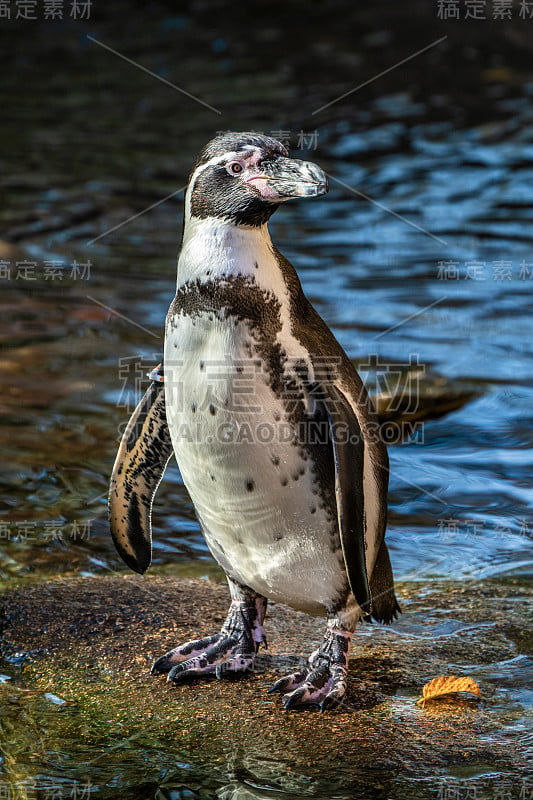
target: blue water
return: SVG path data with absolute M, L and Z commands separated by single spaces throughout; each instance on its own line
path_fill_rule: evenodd
M 395 572 L 400 579 L 531 574 L 533 314 L 533 231 L 527 223 L 533 215 L 533 147 L 529 107 L 524 104 L 517 112 L 520 123 L 512 134 L 496 136 L 490 127 L 456 131 L 447 123 L 410 124 L 399 118 L 353 134 L 342 123 L 323 132 L 317 150 L 301 154 L 320 163 L 332 177 L 327 197 L 285 205 L 271 220 L 272 237 L 297 267 L 305 290 L 372 388 L 383 388 L 389 373 L 418 363 L 420 386 L 436 375 L 453 387 L 475 388 L 477 395 L 458 411 L 420 424 L 412 440 L 390 448 L 391 475 L 389 539 Z M 89 247 L 61 244 L 62 232 L 26 249 L 35 255 L 63 249 L 69 259 L 92 258 L 91 280 L 46 285 L 47 292 L 35 292 L 35 284 L 11 280 L 4 323 L 9 333 L 8 364 L 26 359 L 29 380 L 16 395 L 4 428 L 11 448 L 5 487 L 5 519 L 10 523 L 7 552 L 28 573 L 53 567 L 93 570 L 122 569 L 107 535 L 105 491 L 120 428 L 146 385 L 145 372 L 161 357 L 163 320 L 172 295 L 181 208 L 164 204 Z M 171 468 L 156 500 L 154 566 L 209 558 L 177 469 Z M 90 522 L 90 536 L 66 548 L 60 541 L 45 542 L 42 529 L 59 519 L 64 533 L 81 521 Z M 39 412 L 35 388 L 27 392 L 32 380 L 49 391 Z M 32 536 L 20 537 L 16 522 L 32 520 Z M 379 103 L 394 116 L 395 98 Z M 162 242 L 162 256 L 150 244 L 155 237 Z M 41 555 L 37 567 L 32 557 L 34 545 Z M 24 325 L 15 326 L 23 304 Z M 128 317 L 119 318 L 95 300 Z M 36 412 L 41 435 L 35 439 Z M 398 155 L 399 136 L 405 151 Z
M 461 116 L 420 98 L 407 79 L 399 92 L 383 82 L 374 100 L 358 95 L 337 114 L 305 118 L 304 129 L 318 128 L 317 148 L 293 153 L 319 163 L 330 175 L 330 194 L 320 199 L 285 204 L 271 220 L 272 238 L 298 269 L 305 291 L 353 360 L 372 391 L 384 388 L 391 373 L 417 366 L 421 392 L 428 384 L 471 394 L 471 399 L 452 413 L 419 423 L 413 438 L 390 447 L 391 473 L 388 540 L 400 594 L 417 581 L 430 598 L 433 583 L 445 579 L 513 579 L 517 597 L 532 575 L 533 226 L 533 115 L 530 85 L 494 93 L 479 123 L 474 112 Z M 110 56 L 83 43 L 84 63 L 71 75 L 63 67 L 51 76 L 22 47 L 14 89 L 3 87 L 6 150 L 16 166 L 15 175 L 0 178 L 4 201 L 0 211 L 6 242 L 0 241 L 0 255 L 14 274 L 0 273 L 0 411 L 0 578 L 12 585 L 59 576 L 126 573 L 110 541 L 106 513 L 107 486 L 121 431 L 147 384 L 146 373 L 161 359 L 164 316 L 174 294 L 176 249 L 180 233 L 181 195 L 158 205 L 158 201 L 181 186 L 199 147 L 215 132 L 217 123 L 193 106 L 190 114 L 135 79 L 123 63 L 110 73 Z M 217 574 L 175 465 L 171 465 L 154 504 L 154 573 Z M 287 84 L 281 57 L 276 72 L 269 50 L 255 73 L 263 79 L 259 121 L 244 106 L 258 98 L 247 87 L 249 64 L 240 62 L 222 37 L 212 50 L 221 60 L 205 79 L 207 96 L 213 100 L 223 74 L 221 101 L 243 92 L 242 113 L 227 114 L 220 127 L 287 128 L 272 111 Z M 496 738 L 524 743 L 531 696 L 525 652 L 513 659 L 448 666 L 461 672 L 471 671 L 497 697 L 490 709 Z M 360 636 L 428 637 L 428 645 L 465 627 L 452 610 L 410 614 L 408 599 L 405 613 L 390 634 L 364 629 Z M 67 743 L 51 765 L 28 768 L 27 781 L 45 791 L 51 784 L 78 772 Z M 236 797 L 271 796 L 276 769 L 299 797 L 308 789 L 290 781 L 291 761 L 268 769 L 254 750 L 247 754 L 252 776 L 269 775 L 268 787 Z M 107 765 L 110 790 L 133 773 L 134 758 Z M 156 750 L 155 762 L 173 766 L 180 782 L 189 765 L 176 762 L 176 753 Z M 414 703 L 400 693 L 393 700 L 393 714 L 401 724 Z M 35 262 L 36 280 L 15 278 L 16 262 Z M 172 47 L 154 64 L 151 46 L 147 64 L 175 69 L 176 53 Z M 68 277 L 74 260 L 91 265 L 85 279 Z M 61 261 L 62 278 L 45 278 L 44 263 Z M 165 27 L 174 38 L 188 22 L 180 17 Z M 203 49 L 199 67 L 195 59 L 190 77 L 206 76 Z M 221 786 L 218 762 L 205 779 Z M 182 786 L 168 797 L 197 796 Z M 422 796 L 434 796 L 440 784 L 422 788 Z M 449 768 L 450 781 L 463 774 L 457 764 Z M 227 87 L 239 69 L 246 80 Z M 145 774 L 144 752 L 134 768 Z M 16 664 L 9 664 L 7 682 L 15 676 Z M 1 718 L 13 712 L 7 700 Z M 478 773 L 492 775 L 490 763 Z

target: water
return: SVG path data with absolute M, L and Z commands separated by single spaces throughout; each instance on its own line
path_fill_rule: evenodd
M 499 164 L 493 172 L 473 166 L 472 143 L 483 143 L 483 130 L 454 132 L 441 125 L 437 146 L 432 122 L 403 130 L 410 143 L 404 156 L 395 155 L 396 142 L 388 137 L 369 167 L 352 167 L 347 156 L 374 145 L 375 131 L 347 134 L 337 125 L 324 133 L 324 151 L 311 154 L 326 165 L 328 172 L 428 232 L 420 231 L 378 206 L 363 200 L 334 181 L 327 199 L 284 206 L 271 221 L 273 239 L 297 266 L 305 290 L 371 386 L 383 388 L 393 372 L 418 363 L 421 385 L 433 373 L 478 390 L 478 396 L 457 412 L 422 425 L 412 441 L 391 449 L 390 541 L 397 576 L 501 575 L 530 566 L 531 436 L 533 325 L 530 298 L 533 265 L 526 221 L 533 194 L 528 185 L 527 147 L 523 128 L 513 149 L 509 140 L 480 146 L 484 161 Z M 105 491 L 118 437 L 146 382 L 146 372 L 161 359 L 163 320 L 173 292 L 175 251 L 178 238 L 178 208 L 163 206 L 127 226 L 116 242 L 112 234 L 89 248 L 59 247 L 53 233 L 44 244 L 29 243 L 23 255 L 36 263 L 35 280 L 4 280 L 4 332 L 6 472 L 4 480 L 6 574 L 33 575 L 37 553 L 42 569 L 72 568 L 93 571 L 122 568 L 107 535 Z M 176 467 L 170 468 L 155 505 L 155 567 L 208 557 Z M 45 277 L 38 253 L 59 253 L 67 267 L 61 282 Z M 140 246 L 155 228 L 167 253 L 162 257 Z M 88 279 L 71 279 L 72 262 L 85 264 L 91 261 Z M 66 547 L 56 540 L 60 534 L 74 540 Z M 429 564 L 419 543 L 434 557 Z M 482 223 L 486 236 L 472 234 Z
M 531 578 L 533 316 L 531 302 L 533 276 L 533 149 L 531 83 L 516 81 L 496 92 L 483 118 L 464 112 L 460 125 L 452 103 L 438 107 L 433 94 L 425 98 L 409 84 L 386 78 L 374 94 L 314 119 L 292 113 L 281 61 L 273 70 L 258 56 L 238 54 L 216 37 L 212 39 L 217 67 L 209 82 L 196 54 L 187 53 L 191 82 L 213 101 L 222 86 L 226 111 L 220 127 L 299 130 L 320 123 L 317 148 L 294 154 L 318 161 L 332 177 L 329 196 L 315 201 L 286 204 L 271 220 L 271 237 L 297 267 L 305 290 L 371 387 L 379 387 L 398 366 L 420 365 L 421 382 L 434 375 L 477 393 L 462 409 L 422 424 L 410 441 L 391 447 L 390 522 L 388 540 L 399 586 L 452 580 L 515 581 L 517 596 Z M 125 572 L 110 542 L 106 519 L 107 484 L 120 433 L 145 384 L 145 373 L 161 360 L 163 319 L 173 295 L 181 210 L 181 194 L 131 220 L 125 221 L 181 187 L 196 150 L 214 133 L 216 122 L 196 106 L 173 106 L 160 85 L 150 95 L 113 58 L 71 31 L 56 46 L 72 48 L 73 74 L 54 66 L 51 103 L 39 100 L 46 81 L 32 56 L 19 57 L 15 90 L 4 89 L 4 104 L 26 124 L 16 129 L 11 119 L 3 133 L 13 159 L 0 182 L 4 198 L 1 293 L 2 384 L 0 574 L 8 587 L 60 575 L 102 575 Z M 154 574 L 220 575 L 210 559 L 176 467 L 170 466 L 154 507 Z M 524 710 L 530 706 L 523 652 L 512 662 L 470 665 L 471 671 L 503 693 L 495 707 L 506 736 L 521 738 Z M 429 638 L 452 634 L 438 614 L 419 623 L 406 613 L 397 627 L 398 636 L 415 636 L 418 623 Z M 175 63 L 170 41 L 176 30 L 194 31 L 199 20 L 164 18 L 160 65 Z M 252 64 L 263 87 L 263 107 L 276 97 L 284 110 L 276 116 L 258 105 L 245 77 Z M 35 35 L 48 64 L 56 64 L 48 44 Z M 370 39 L 362 52 L 380 62 Z M 109 90 L 113 66 L 120 97 Z M 234 797 L 264 796 L 250 787 Z M 112 26 L 101 30 L 114 42 L 118 34 Z M 283 51 L 283 39 L 273 37 L 275 52 Z M 327 80 L 316 91 L 329 97 Z M 168 792 L 160 797 L 200 796 Z M 312 790 L 291 787 L 299 796 Z

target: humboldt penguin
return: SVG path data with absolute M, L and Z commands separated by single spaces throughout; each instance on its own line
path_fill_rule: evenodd
M 122 439 L 112 475 L 109 502 L 111 531 L 118 551 L 128 566 L 143 574 L 151 562 L 151 503 L 169 459 L 174 454 L 210 551 L 227 576 L 232 602 L 220 632 L 199 632 L 199 638 L 175 647 L 154 662 L 151 673 L 166 673 L 175 684 L 195 676 L 227 676 L 252 670 L 258 648 L 266 642 L 263 626 L 268 599 L 326 619 L 324 638 L 302 669 L 278 680 L 271 689 L 282 693 L 285 708 L 312 704 L 323 710 L 338 704 L 346 693 L 350 641 L 361 618 L 392 622 L 398 610 L 389 555 L 384 538 L 387 513 L 388 460 L 374 409 L 361 380 L 342 347 L 302 291 L 295 269 L 273 244 L 266 224 L 280 204 L 292 198 L 323 196 L 327 191 L 326 175 L 316 164 L 289 157 L 286 147 L 273 138 L 254 132 L 220 134 L 202 149 L 189 176 L 185 199 L 184 225 L 177 272 L 177 290 L 166 319 L 164 365 L 152 372 L 152 383 L 133 414 Z

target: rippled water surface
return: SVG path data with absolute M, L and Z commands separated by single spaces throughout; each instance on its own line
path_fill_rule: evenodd
M 390 541 L 398 577 L 510 574 L 527 570 L 530 544 L 533 318 L 531 311 L 533 260 L 529 222 L 533 206 L 529 102 L 516 109 L 523 121 L 519 131 L 494 140 L 490 127 L 457 131 L 449 124 L 410 123 L 406 98 L 381 98 L 379 115 L 392 118 L 353 134 L 341 123 L 323 131 L 319 149 L 311 154 L 332 176 L 328 197 L 284 206 L 271 221 L 272 237 L 297 266 L 305 290 L 371 386 L 383 389 L 394 372 L 419 364 L 419 389 L 435 373 L 478 394 L 460 410 L 419 426 L 409 442 L 391 448 Z M 163 205 L 89 247 L 62 242 L 63 230 L 20 247 L 26 263 L 36 263 L 35 279 L 3 280 L 4 444 L 6 448 L 4 482 L 6 574 L 31 575 L 37 570 L 80 569 L 88 571 L 122 569 L 107 535 L 105 491 L 120 430 L 146 384 L 146 372 L 161 358 L 163 321 L 173 292 L 181 206 Z M 155 567 L 208 556 L 176 468 L 171 468 L 158 494 L 155 513 Z M 44 258 L 65 263 L 62 279 L 45 276 Z M 73 261 L 83 266 L 88 278 L 71 279 Z M 65 545 L 56 540 L 60 534 L 74 540 Z

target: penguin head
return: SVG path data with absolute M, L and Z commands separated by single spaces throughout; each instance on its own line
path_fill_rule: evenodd
M 257 226 L 265 224 L 281 202 L 291 198 L 318 196 L 328 191 L 326 174 L 314 163 L 289 158 L 287 149 L 277 140 L 257 132 L 226 132 L 209 141 L 199 154 L 189 178 L 186 196 L 186 218 L 219 218 L 236 225 Z

